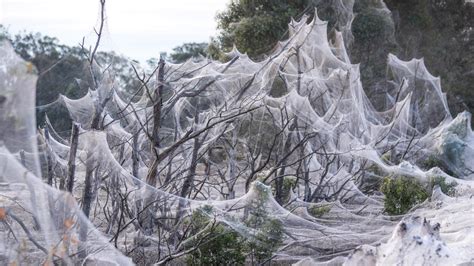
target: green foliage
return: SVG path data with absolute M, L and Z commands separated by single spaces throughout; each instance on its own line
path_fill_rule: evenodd
M 428 0 L 412 1 L 384 0 L 394 16 L 397 27 L 396 39 L 399 46 L 398 55 L 404 59 L 419 58 L 423 57 L 427 66 L 434 75 L 441 77 L 443 88 L 447 93 L 449 106 L 454 114 L 467 109 L 472 113 L 474 109 L 474 92 L 471 88 L 474 81 L 474 73 L 471 68 L 474 63 L 474 50 L 472 32 L 474 25 L 474 5 L 465 0 Z
M 87 93 L 88 85 L 92 80 L 88 70 L 85 58 L 79 47 L 70 47 L 59 43 L 58 39 L 48 36 L 44 36 L 39 33 L 22 33 L 12 36 L 6 30 L 3 35 L 11 42 L 16 52 L 24 59 L 33 63 L 39 74 L 37 83 L 36 100 L 36 105 L 44 105 L 55 101 L 61 93 L 71 98 L 78 98 L 83 96 Z M 59 132 L 70 130 L 71 121 L 67 112 L 65 109 L 58 109 L 48 113 L 48 115 L 54 126 Z M 37 124 L 42 124 L 44 120 L 44 112 L 37 112 Z M 76 81 L 81 79 L 81 83 Z
M 281 191 L 282 194 L 281 197 L 282 202 L 285 203 L 289 201 L 290 197 L 290 193 L 291 191 L 296 185 L 297 178 L 293 176 L 286 176 L 282 178 Z M 272 189 L 275 195 L 277 190 L 276 185 L 277 187 L 277 182 L 273 182 L 272 185 Z
M 330 212 L 331 208 L 330 204 L 325 206 L 313 206 L 307 209 L 309 213 L 310 214 L 315 217 L 321 217 L 325 214 Z
M 382 161 L 384 161 L 386 163 L 390 163 L 391 161 L 391 154 L 389 150 L 388 152 L 384 153 L 381 157 Z
M 367 167 L 366 171 L 376 176 L 382 176 L 387 173 L 386 172 L 376 164 L 374 163 Z
M 375 163 L 371 163 L 368 167 L 367 166 L 360 177 L 358 184 L 359 189 L 366 194 L 372 194 L 377 191 L 379 191 L 382 181 L 381 177 L 385 176 L 387 173 Z
M 265 0 L 233 0 L 224 12 L 219 13 L 216 18 L 221 32 L 218 38 L 221 47 L 225 50 L 230 50 L 235 44 L 240 51 L 247 53 L 254 58 L 271 49 L 284 35 L 291 17 L 295 17 L 303 11 L 312 2 L 307 0 L 284 1 L 280 0 L 271 1 Z
M 449 168 L 449 167 L 444 161 L 439 158 L 439 156 L 434 155 L 430 155 L 427 159 L 419 163 L 420 167 L 425 170 L 429 170 L 432 168 L 437 167 L 441 169 L 442 171 L 451 176 L 456 176 Z
M 207 55 L 211 58 L 215 60 L 219 60 L 225 62 L 227 59 L 225 54 L 221 49 L 219 41 L 215 38 L 213 36 L 210 40 L 210 41 L 207 48 Z
M 196 250 L 186 257 L 186 261 L 188 265 L 239 265 L 245 263 L 245 256 L 244 252 L 245 246 L 245 241 L 238 233 L 221 224 L 212 225 L 213 221 L 208 217 L 212 211 L 212 206 L 204 206 L 193 213 L 191 220 L 192 225 L 191 234 L 194 235 L 204 235 L 203 239 L 198 237 L 192 244 L 199 244 L 199 246 Z
M 457 184 L 455 181 L 451 182 L 446 182 L 446 178 L 441 176 L 430 177 L 430 182 L 429 186 L 431 191 L 435 186 L 439 186 L 442 192 L 447 195 L 452 197 L 455 196 L 456 192 L 455 186 L 456 188 Z
M 138 63 L 122 55 L 117 54 L 112 51 L 109 52 L 98 52 L 96 55 L 96 62 L 102 66 L 107 67 L 114 76 L 114 81 L 118 87 L 131 94 L 135 93 L 137 89 L 141 86 L 141 82 L 137 79 L 131 63 L 135 63 L 136 66 Z
M 209 54 L 207 52 L 208 44 L 206 43 L 198 43 L 193 42 L 189 43 L 184 43 L 183 45 L 173 48 L 173 52 L 170 56 L 172 61 L 176 63 L 181 63 L 191 58 L 193 58 L 201 56 L 205 57 Z
M 352 24 L 353 28 L 353 34 L 356 40 L 362 42 L 370 42 L 380 38 L 384 38 L 386 35 L 386 22 L 385 18 L 381 15 L 374 12 L 366 12 L 357 15 Z
M 259 232 L 255 236 L 247 241 L 246 247 L 249 253 L 252 264 L 261 264 L 271 259 L 273 254 L 282 243 L 282 239 L 283 229 L 282 225 L 280 221 L 276 219 L 268 219 L 259 225 Z
M 395 178 L 385 177 L 380 189 L 385 195 L 385 200 L 384 204 L 386 212 L 393 215 L 398 215 L 403 214 L 410 210 L 414 206 L 426 200 L 431 194 L 434 187 L 438 185 L 443 193 L 449 196 L 455 196 L 457 183 L 455 181 L 451 182 L 447 182 L 445 177 L 439 176 L 431 177 L 428 184 L 424 186 L 412 178 L 402 176 Z
M 0 25 L 0 39 L 8 39 L 12 44 L 16 52 L 25 60 L 33 63 L 39 74 L 37 83 L 36 102 L 37 105 L 43 105 L 48 104 L 57 100 L 60 94 L 64 95 L 70 98 L 75 99 L 82 97 L 87 93 L 89 88 L 93 88 L 93 83 L 88 62 L 84 53 L 88 53 L 77 46 L 72 47 L 60 44 L 58 39 L 53 37 L 43 35 L 39 33 L 20 33 L 13 36 L 9 34 L 6 28 Z M 134 74 L 129 59 L 111 52 L 98 52 L 96 55 L 96 62 L 103 66 L 107 66 L 115 76 L 115 82 L 122 88 L 129 92 L 135 90 L 140 85 Z M 52 110 L 47 113 L 55 128 L 59 132 L 70 131 L 71 121 L 67 112 L 64 108 Z M 41 125 L 44 121 L 44 113 L 40 111 L 37 115 L 37 122 Z
M 283 228 L 279 220 L 271 218 L 263 207 L 258 207 L 258 202 L 262 203 L 267 197 L 263 195 L 251 204 L 255 209 L 250 210 L 244 224 L 252 229 L 254 229 L 256 233 L 246 237 L 239 234 L 237 232 L 225 225 L 217 223 L 211 219 L 212 215 L 212 206 L 205 206 L 194 211 L 189 221 L 191 227 L 190 234 L 194 237 L 185 245 L 191 247 L 197 245 L 199 247 L 185 258 L 188 265 L 239 265 L 244 263 L 247 256 L 254 263 L 262 263 L 269 259 L 282 242 Z
M 276 251 L 283 241 L 283 228 L 281 222 L 277 219 L 270 217 L 267 211 L 265 204 L 270 196 L 271 194 L 270 189 L 261 183 L 255 183 L 255 189 L 257 189 L 257 197 L 250 202 L 247 212 L 247 217 L 244 222 L 247 227 L 258 230 L 255 235 L 247 240 L 247 251 L 249 254 L 252 264 L 256 263 L 260 264 L 270 259 L 274 252 Z
M 403 214 L 410 210 L 414 206 L 422 202 L 427 199 L 429 195 L 425 188 L 419 183 L 411 178 L 402 176 L 395 178 L 385 177 L 381 187 L 381 191 L 385 194 L 385 200 L 384 204 L 386 212 L 393 215 L 398 215 Z

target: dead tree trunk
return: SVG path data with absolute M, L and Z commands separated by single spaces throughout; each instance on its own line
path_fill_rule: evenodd
M 280 204 L 284 203 L 285 192 L 283 190 L 284 183 L 284 179 L 286 168 L 287 161 L 288 157 L 284 157 L 280 164 L 281 168 L 275 180 L 275 185 L 276 189 L 275 198 Z M 297 127 L 298 125 L 296 117 L 289 129 L 289 133 L 285 142 L 284 149 L 283 147 L 283 152 L 284 156 L 290 152 L 292 138 L 291 134 Z
M 46 145 L 46 154 L 47 174 L 47 181 L 48 185 L 52 186 L 53 182 L 53 168 L 52 164 L 53 164 L 51 155 L 50 144 L 50 138 L 49 131 L 47 127 L 45 127 L 44 130 L 44 134 Z
M 236 164 L 236 153 L 237 137 L 238 131 L 234 130 L 232 134 L 232 140 L 228 154 L 229 159 L 228 160 L 228 178 L 229 182 L 228 193 L 227 199 L 234 199 L 235 197 L 235 192 L 234 187 L 236 183 L 237 179 L 236 174 L 237 169 Z
M 20 153 L 20 160 L 22 165 L 26 168 L 28 168 L 26 164 L 25 152 L 24 150 L 20 150 L 19 155 Z
M 86 171 L 84 184 L 84 188 L 82 198 L 82 209 L 86 217 L 89 217 L 92 198 L 92 177 L 94 170 L 92 163 L 93 165 L 93 163 L 90 156 L 88 156 L 88 160 L 86 163 Z
M 186 198 L 191 191 L 194 181 L 196 173 L 198 153 L 201 145 L 200 142 L 199 137 L 196 137 L 194 140 L 189 171 L 184 181 L 182 189 L 180 193 L 181 198 L 179 202 L 178 213 L 176 219 L 177 224 L 181 218 L 184 214 L 184 210 L 187 204 L 184 198 Z M 194 126 L 198 125 L 199 119 L 199 111 L 196 105 L 196 109 L 194 117 Z
M 44 155 L 43 160 L 44 158 L 44 163 L 46 167 L 44 174 L 43 172 L 43 168 L 41 168 L 41 171 L 42 175 L 46 177 L 46 181 L 48 185 L 52 186 L 53 180 L 53 168 L 52 155 L 51 157 L 52 151 L 50 145 L 50 138 L 48 129 L 46 127 L 39 131 L 40 138 L 39 136 L 38 140 L 38 144 L 42 147 L 43 147 L 42 152 Z M 43 164 L 43 162 L 40 163 Z
M 164 70 L 165 62 L 161 57 L 160 59 L 157 77 L 158 81 L 158 86 L 155 92 L 154 96 L 153 117 L 152 142 L 151 149 L 153 154 L 155 154 L 155 158 L 151 166 L 147 175 L 146 182 L 151 186 L 156 186 L 157 182 L 157 170 L 159 163 L 158 148 L 160 147 L 159 130 L 161 126 L 162 100 L 162 96 L 164 77 Z
M 147 184 L 152 187 L 156 187 L 157 183 L 158 168 L 160 161 L 158 149 L 159 149 L 160 145 L 159 131 L 161 126 L 162 101 L 162 97 L 164 78 L 164 71 L 165 63 L 162 57 L 160 58 L 157 76 L 158 86 L 154 92 L 153 101 L 153 124 L 151 140 L 151 152 L 154 156 L 153 162 L 149 169 L 146 179 Z M 148 210 L 144 211 L 139 215 L 138 219 L 143 228 L 146 235 L 150 235 L 153 231 L 153 226 L 155 222 L 154 215 L 155 206 L 151 203 L 154 199 L 154 194 L 146 188 L 149 195 L 145 195 L 142 204 L 143 207 L 148 208 Z
M 184 198 L 187 197 L 190 192 L 190 188 L 192 187 L 196 173 L 197 163 L 198 152 L 201 144 L 200 143 L 199 138 L 195 138 L 194 141 L 191 160 L 191 164 L 187 175 L 185 180 L 181 191 L 180 196 Z
M 138 148 L 138 140 L 139 134 L 137 131 L 137 133 L 133 135 L 132 144 L 132 174 L 133 176 L 138 178 L 139 159 Z
M 284 181 L 284 179 L 286 168 L 287 159 L 285 157 L 282 161 L 280 170 L 275 180 L 275 199 L 276 199 L 278 203 L 283 204 L 285 200 L 285 191 L 283 191 Z M 288 154 L 290 150 L 291 142 L 291 138 L 292 137 L 288 136 L 285 143 L 284 147 L 283 154 Z
M 78 144 L 79 129 L 79 125 L 77 123 L 73 123 L 72 128 L 70 146 L 68 163 L 67 180 L 66 185 L 67 191 L 71 192 L 73 191 L 75 174 L 76 165 L 75 160 L 76 162 L 76 156 Z M 60 182 L 60 189 L 64 189 L 64 179 L 62 178 Z
M 152 150 L 156 147 L 160 147 L 159 131 L 161 126 L 161 120 L 162 106 L 163 100 L 162 100 L 164 76 L 164 68 L 165 64 L 164 59 L 160 58 L 158 71 L 157 76 L 158 86 L 154 94 L 153 118 L 152 143 Z

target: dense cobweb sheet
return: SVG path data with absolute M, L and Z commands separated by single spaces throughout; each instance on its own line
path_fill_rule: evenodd
M 256 241 L 270 233 L 264 227 L 277 224 L 281 227 L 281 242 L 272 259 L 287 262 L 315 263 L 332 259 L 339 264 L 360 261 L 383 264 L 401 261 L 413 262 L 417 254 L 435 251 L 444 240 L 448 249 L 427 262 L 442 264 L 450 253 L 456 262 L 472 262 L 472 210 L 474 141 L 468 112 L 452 118 L 438 78 L 430 75 L 422 60 L 403 61 L 390 54 L 388 60 L 389 79 L 384 109 L 376 110 L 362 88 L 359 66 L 351 64 L 345 46 L 352 17 L 351 12 L 344 15 L 343 31 L 328 39 L 327 24 L 316 16 L 310 22 L 306 16 L 289 24 L 289 39 L 281 42 L 266 59 L 256 63 L 236 50 L 228 54 L 230 61 L 223 63 L 205 59 L 197 62 L 190 60 L 182 64 L 161 63 L 159 71 L 132 97 L 116 85 L 112 74 L 96 65 L 90 66 L 98 74 L 88 93 L 78 100 L 61 96 L 55 102 L 38 108 L 47 113 L 62 108 L 68 111 L 78 138 L 60 136 L 48 121 L 37 133 L 34 111 L 34 90 L 36 77 L 32 66 L 19 58 L 8 43 L 0 46 L 0 142 L 0 176 L 1 180 L 0 207 L 1 236 L 0 253 L 2 262 L 42 263 L 61 260 L 67 263 L 94 263 L 137 264 L 166 263 L 192 252 L 189 246 L 203 233 L 190 234 L 187 229 L 196 213 L 203 213 L 210 220 L 230 228 L 245 238 Z M 389 216 L 384 213 L 383 196 L 369 187 L 371 181 L 385 178 L 411 177 L 428 186 L 435 176 L 456 185 L 451 198 L 439 192 L 405 216 Z M 426 169 L 422 163 L 431 155 L 439 157 L 449 174 L 438 168 Z M 451 206 L 457 212 L 456 225 L 452 226 Z M 279 179 L 292 185 L 284 192 Z M 349 257 L 345 257 L 360 245 L 365 245 Z M 155 123 L 160 123 L 159 131 L 155 132 Z M 417 244 L 418 236 L 426 245 Z M 62 191 L 70 185 L 71 193 Z M 408 252 L 395 251 L 400 246 Z M 415 242 L 417 249 L 408 249 Z
M 9 43 L 3 42 L 0 49 L 1 65 L 1 78 L 2 84 L 0 92 L 1 103 L 0 132 L 2 132 L 0 152 L 0 175 L 1 189 L 0 198 L 1 242 L 0 249 L 2 263 L 36 264 L 45 263 L 49 264 L 60 261 L 71 263 L 79 256 L 84 263 L 106 262 L 110 259 L 118 264 L 131 264 L 131 260 L 124 256 L 112 246 L 108 242 L 83 215 L 74 198 L 69 194 L 50 187 L 42 181 L 40 174 L 35 129 L 35 111 L 32 105 L 34 101 L 36 77 L 33 73 L 34 69 L 31 64 L 24 61 L 14 53 L 13 49 Z M 25 156 L 32 153 L 37 156 Z

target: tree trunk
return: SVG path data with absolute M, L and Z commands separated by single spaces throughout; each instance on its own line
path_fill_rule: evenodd
M 138 178 L 139 161 L 138 146 L 138 139 L 139 135 L 138 132 L 133 135 L 132 146 L 132 174 L 133 176 Z
M 87 158 L 86 167 L 86 171 L 84 184 L 84 188 L 82 198 L 82 209 L 86 217 L 89 217 L 92 199 L 92 184 L 94 168 L 93 163 L 91 156 L 88 155 Z
M 51 153 L 49 145 L 50 143 L 50 138 L 49 131 L 46 126 L 44 130 L 44 131 L 46 146 L 46 154 L 47 172 L 47 182 L 51 187 L 53 183 L 53 170 Z
M 161 126 L 162 97 L 163 84 L 164 80 L 164 67 L 165 65 L 164 61 L 161 57 L 160 59 L 158 73 L 158 87 L 155 91 L 154 99 L 153 114 L 153 118 L 152 141 L 151 150 L 152 154 L 155 154 L 155 158 L 148 172 L 146 180 L 147 184 L 151 186 L 156 186 L 157 180 L 157 170 L 159 163 L 159 158 L 157 149 L 160 147 L 159 130 Z
M 67 182 L 66 187 L 68 192 L 73 192 L 75 173 L 76 165 L 75 160 L 76 162 L 76 156 L 78 144 L 79 129 L 79 125 L 77 123 L 73 123 L 72 128 L 70 146 L 69 157 L 68 161 Z M 64 190 L 64 179 L 61 179 L 60 184 L 60 189 Z
M 194 178 L 196 173 L 198 152 L 200 147 L 200 143 L 197 137 L 196 139 L 195 137 L 194 141 L 191 160 L 191 164 L 187 175 L 185 180 L 181 191 L 180 196 L 184 198 L 188 196 L 190 189 L 194 182 Z

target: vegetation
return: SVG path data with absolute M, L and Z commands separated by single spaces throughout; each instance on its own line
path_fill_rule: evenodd
M 256 235 L 247 237 L 243 236 L 228 226 L 218 223 L 211 219 L 212 215 L 212 206 L 205 206 L 193 212 L 189 222 L 191 227 L 190 234 L 195 236 L 193 241 L 186 245 L 190 247 L 197 244 L 197 249 L 190 253 L 187 257 L 186 262 L 190 265 L 237 265 L 244 264 L 247 257 L 253 263 L 260 264 L 271 258 L 275 251 L 282 242 L 282 235 L 283 231 L 281 222 L 276 219 L 271 219 L 263 208 L 258 208 L 250 213 L 249 217 L 245 224 L 257 231 Z
M 231 50 L 234 44 L 242 52 L 247 53 L 254 58 L 272 49 L 275 44 L 285 36 L 287 29 L 287 25 L 291 17 L 297 17 L 303 12 L 311 9 L 311 1 L 305 0 L 288 1 L 280 0 L 275 1 L 259 0 L 232 0 L 225 11 L 218 14 L 216 18 L 218 24 L 218 28 L 221 30 L 220 34 L 217 38 L 218 43 L 223 50 Z
M 385 194 L 385 200 L 384 204 L 386 212 L 392 215 L 399 215 L 404 214 L 410 210 L 414 206 L 421 203 L 429 197 L 429 194 L 425 188 L 419 183 L 411 178 L 402 176 L 395 178 L 385 177 L 381 187 L 381 191 Z
M 385 0 L 386 5 L 392 12 L 396 26 L 396 40 L 399 47 L 394 52 L 404 59 L 419 58 L 423 57 L 434 76 L 440 76 L 443 88 L 447 93 L 450 109 L 457 113 L 464 110 L 468 110 L 472 113 L 474 109 L 474 93 L 471 88 L 474 81 L 474 73 L 471 68 L 474 63 L 474 46 L 472 40 L 474 21 L 474 5 L 468 1 L 460 0 L 431 0 L 409 1 Z
M 190 43 L 184 43 L 183 45 L 173 48 L 173 53 L 171 53 L 170 57 L 171 61 L 175 62 L 176 63 L 181 63 L 191 58 L 198 57 L 206 57 L 208 54 L 207 50 L 208 44 L 206 43 L 198 43 L 192 42 Z
M 397 215 L 404 214 L 410 210 L 414 206 L 426 200 L 431 194 L 435 186 L 439 186 L 443 193 L 449 196 L 455 196 L 457 183 L 455 181 L 451 182 L 446 182 L 446 177 L 439 176 L 431 177 L 427 186 L 424 186 L 412 178 L 402 176 L 395 178 L 385 177 L 380 189 L 385 195 L 385 200 L 384 204 L 386 212 L 393 215 Z
M 451 182 L 446 182 L 446 178 L 441 176 L 430 177 L 430 182 L 429 187 L 431 192 L 435 186 L 439 186 L 442 192 L 447 195 L 450 196 L 455 196 L 456 192 L 455 186 L 456 188 L 457 184 L 455 181 Z
M 469 89 L 474 80 L 474 73 L 470 67 L 474 64 L 474 47 L 472 43 L 472 29 L 474 25 L 474 6 L 463 0 L 448 1 L 444 0 L 401 1 L 389 0 L 384 1 L 392 14 L 392 18 L 385 13 L 380 13 L 383 6 L 376 1 L 361 0 L 355 2 L 353 10 L 357 13 L 352 25 L 354 44 L 348 47 L 352 62 L 361 64 L 361 78 L 370 96 L 376 93 L 376 86 L 386 80 L 386 61 L 388 53 L 393 53 L 405 60 L 423 57 L 435 76 L 441 76 L 443 87 L 447 92 L 450 107 L 457 113 L 463 110 L 474 110 L 473 92 Z M 314 7 L 318 7 L 318 16 L 329 22 L 329 30 L 336 29 L 337 11 L 331 7 L 329 1 L 318 1 L 300 0 L 296 1 L 234 0 L 216 18 L 221 33 L 211 42 L 213 58 L 219 58 L 220 50 L 229 51 L 235 45 L 241 52 L 245 52 L 254 58 L 271 50 L 278 41 L 285 38 L 288 23 L 291 17 L 298 18 L 304 13 L 313 15 Z
M 0 39 L 8 39 L 12 44 L 15 50 L 24 60 L 29 61 L 35 66 L 38 72 L 38 76 L 36 96 L 36 105 L 39 106 L 51 103 L 58 99 L 60 94 L 67 96 L 69 98 L 76 99 L 82 97 L 87 94 L 88 90 L 93 87 L 93 83 L 90 68 L 85 56 L 85 51 L 80 47 L 76 46 L 72 47 L 60 44 L 58 39 L 53 37 L 45 36 L 39 33 L 20 33 L 13 36 L 8 32 L 6 28 L 0 25 Z M 103 66 L 108 66 L 115 75 L 115 81 L 127 91 L 132 91 L 138 87 L 140 83 L 136 79 L 129 59 L 112 52 L 98 52 L 96 56 L 96 62 Z M 71 127 L 71 121 L 66 110 L 59 109 L 47 114 L 58 132 L 68 131 Z M 37 117 L 37 121 L 40 126 L 44 123 L 44 113 L 38 110 Z
M 252 264 L 261 264 L 270 259 L 274 253 L 281 244 L 283 240 L 283 228 L 280 220 L 270 217 L 266 207 L 266 203 L 271 193 L 270 189 L 261 183 L 256 183 L 255 188 L 257 191 L 257 197 L 251 201 L 247 208 L 248 215 L 244 223 L 248 227 L 255 230 L 257 232 L 254 236 L 249 238 L 247 244 L 247 248 Z
M 281 197 L 281 203 L 285 203 L 289 201 L 290 200 L 291 190 L 293 190 L 297 184 L 296 183 L 297 180 L 296 177 L 292 176 L 288 176 L 281 178 L 283 179 L 281 191 L 281 195 L 279 195 L 277 196 Z M 276 182 L 273 182 L 272 185 L 272 189 L 276 198 L 276 192 Z
M 281 220 L 272 214 L 268 204 L 273 189 L 279 204 L 288 202 L 292 189 L 301 187 L 298 181 L 305 182 L 304 201 L 337 200 L 345 197 L 345 182 L 338 192 L 332 192 L 339 184 L 330 182 L 341 171 L 344 157 L 327 152 L 320 136 L 321 145 L 311 155 L 322 164 L 320 170 L 315 170 L 306 151 L 306 144 L 313 135 L 308 133 L 306 122 L 294 123 L 294 130 L 288 120 L 288 129 L 280 128 L 280 122 L 264 111 L 258 117 L 263 121 L 257 125 L 253 117 L 260 111 L 248 111 L 250 118 L 241 122 L 237 120 L 245 111 L 228 119 L 217 113 L 206 121 L 218 120 L 215 125 L 238 123 L 233 129 L 238 134 L 234 137 L 245 144 L 242 148 L 228 136 L 228 128 L 219 133 L 216 143 L 224 146 L 221 153 L 228 152 L 219 164 L 208 161 L 205 149 L 212 129 L 220 130 L 217 126 L 199 127 L 202 112 L 208 114 L 208 100 L 203 92 L 216 83 L 222 88 L 219 80 L 193 76 L 192 72 L 184 73 L 179 78 L 198 80 L 195 86 L 192 82 L 182 82 L 183 87 L 172 88 L 169 78 L 165 79 L 165 63 L 152 59 L 149 64 L 161 66 L 157 69 L 157 87 L 153 95 L 148 94 L 149 106 L 153 105 L 153 114 L 129 142 L 111 146 L 111 155 L 127 168 L 129 163 L 125 148 L 131 151 L 131 171 L 136 178 L 140 165 L 148 166 L 146 182 L 154 188 L 160 180 L 160 190 L 180 195 L 177 223 L 156 221 L 153 216 L 149 225 L 144 223 L 144 233 L 164 239 L 163 232 L 167 234 L 168 245 L 175 244 L 176 239 L 184 241 L 176 245 L 179 252 L 183 246 L 186 252 L 168 255 L 161 263 L 186 254 L 186 262 L 191 265 L 263 264 L 269 261 L 283 242 L 285 234 Z M 399 14 L 394 11 L 394 23 L 380 11 L 377 1 L 361 0 L 353 8 L 358 13 L 353 22 L 354 44 L 347 47 L 354 63 L 361 63 L 362 82 L 367 83 L 370 91 L 386 80 L 386 53 L 405 51 L 406 57 L 419 56 L 446 58 L 455 50 L 454 57 L 443 64 L 432 58 L 429 65 L 435 65 L 441 75 L 447 71 L 452 71 L 447 81 L 449 92 L 461 95 L 469 108 L 474 108 L 474 104 L 469 105 L 471 92 L 466 92 L 467 84 L 456 79 L 465 75 L 461 80 L 471 80 L 473 57 L 465 54 L 474 49 L 466 41 L 472 33 L 469 8 L 457 13 L 451 3 L 439 0 L 423 0 L 409 6 L 405 1 L 387 1 Z M 221 34 L 209 43 L 186 43 L 176 48 L 169 58 L 177 64 L 193 57 L 206 56 L 220 59 L 223 51 L 228 51 L 234 44 L 255 59 L 271 49 L 276 42 L 285 36 L 289 19 L 305 13 L 312 14 L 317 1 L 303 0 L 289 1 L 233 0 L 225 11 L 216 16 Z M 0 38 L 8 38 L 23 58 L 32 62 L 39 71 L 37 106 L 51 103 L 61 94 L 73 99 L 84 96 L 93 85 L 91 69 L 83 48 L 60 45 L 57 39 L 32 33 L 11 36 L 4 28 L 0 28 Z M 234 180 L 245 181 L 245 185 L 256 179 L 266 181 L 274 173 L 280 177 L 272 183 L 272 188 L 257 184 L 254 197 L 237 211 L 244 213 L 239 223 L 243 232 L 213 219 L 213 207 L 205 206 L 194 211 L 190 217 L 180 220 L 184 199 L 202 193 L 204 185 L 194 190 L 202 169 L 196 169 L 205 166 L 206 179 L 219 173 L 228 189 L 218 188 L 225 193 L 235 186 Z M 385 195 L 385 211 L 393 215 L 403 214 L 428 198 L 436 185 L 447 195 L 455 196 L 457 182 L 448 182 L 444 176 L 433 176 L 426 185 L 408 177 L 385 177 L 381 183 L 379 178 L 387 174 L 374 163 L 352 175 L 353 162 L 351 160 L 348 181 L 361 179 L 360 188 L 366 193 L 382 191 Z M 103 66 L 109 65 L 125 93 L 137 90 L 142 84 L 137 79 L 129 60 L 112 52 L 108 53 L 98 52 L 94 61 Z M 111 196 L 113 215 L 105 215 L 110 224 L 108 234 L 116 227 L 115 246 L 121 233 L 132 221 L 121 227 L 130 214 L 125 212 L 128 199 L 120 194 L 121 183 L 106 183 L 103 193 Z M 115 182 L 112 174 L 90 164 L 93 160 L 87 155 L 85 167 L 87 175 L 96 182 Z M 166 86 L 177 98 L 186 97 L 182 115 L 172 123 L 168 116 L 177 102 L 167 101 L 171 98 L 161 91 Z M 140 214 L 171 216 L 172 210 L 160 210 L 148 202 L 152 197 L 147 195 L 137 208 Z M 69 130 L 71 122 L 65 112 L 57 111 L 49 115 L 58 131 Z M 439 167 L 448 174 L 454 175 L 440 157 L 432 156 L 422 163 L 423 168 Z M 271 95 L 277 97 L 287 94 L 286 82 L 282 77 L 273 83 Z M 309 207 L 308 212 L 315 217 L 320 217 L 331 211 L 331 205 Z M 73 136 L 71 138 L 68 164 L 66 170 L 75 169 L 76 162 Z M 336 27 L 334 10 L 322 9 L 321 17 L 329 20 L 330 29 Z M 449 146 L 445 157 L 452 161 L 459 157 L 459 146 Z M 104 111 L 107 100 L 93 112 L 98 119 L 114 112 Z M 292 167 L 297 178 L 284 177 L 286 167 Z M 387 163 L 406 157 L 394 158 L 387 152 L 381 158 Z M 226 166 L 221 162 L 235 160 L 245 166 L 244 170 L 230 163 Z M 292 132 L 301 130 L 304 140 L 290 138 Z M 462 126 L 451 129 L 458 135 L 467 135 Z M 447 30 L 436 31 L 443 23 L 452 24 Z M 57 175 L 52 168 L 47 170 L 49 174 L 64 177 L 64 170 Z M 312 183 L 317 175 L 321 181 L 315 189 Z M 185 152 L 192 141 L 191 157 Z M 301 72 L 298 68 L 294 75 L 300 81 Z M 139 143 L 139 136 L 149 139 Z M 89 193 L 93 190 L 85 186 L 84 191 Z M 447 12 L 446 17 L 440 16 L 442 10 Z M 38 121 L 43 121 L 42 114 L 38 114 Z M 190 130 L 183 134 L 178 129 Z M 137 156 L 139 150 L 144 151 L 143 155 Z M 286 106 L 280 110 L 283 117 Z M 178 163 L 182 168 L 172 169 Z M 146 131 L 153 127 L 152 134 Z M 166 174 L 166 180 L 159 179 Z M 162 111 L 162 106 L 170 108 Z M 104 130 L 90 126 L 94 130 Z M 340 134 L 335 130 L 330 134 Z M 180 161 L 173 158 L 185 158 Z M 186 228 L 182 230 L 183 221 Z
M 387 173 L 375 163 L 371 164 L 365 168 L 364 173 L 360 178 L 360 180 L 358 180 L 358 186 L 360 190 L 367 194 L 372 194 L 379 191 L 382 182 L 381 177 L 385 176 Z
M 394 53 L 403 59 L 419 58 L 424 57 L 434 74 L 441 76 L 444 88 L 448 93 L 449 106 L 457 113 L 463 110 L 474 111 L 474 99 L 470 86 L 474 81 L 474 73 L 470 68 L 474 63 L 474 48 L 470 38 L 474 24 L 474 5 L 469 5 L 463 0 L 425 0 L 415 2 L 386 0 L 387 7 L 392 11 L 394 26 L 386 15 L 379 12 L 380 6 L 369 1 L 355 1 L 354 10 L 357 14 L 352 25 L 354 41 L 350 49 L 351 60 L 355 63 L 361 63 L 361 77 L 366 89 L 372 94 L 377 84 L 386 78 L 385 64 L 388 52 Z M 211 57 L 215 59 L 224 59 L 222 51 L 229 51 L 235 45 L 241 52 L 245 52 L 254 58 L 271 50 L 278 41 L 286 38 L 287 24 L 291 18 L 298 18 L 304 13 L 312 15 L 316 6 L 322 19 L 329 21 L 329 30 L 335 29 L 336 10 L 332 9 L 326 1 L 319 2 L 307 0 L 288 1 L 244 0 L 232 0 L 226 10 L 218 14 L 216 19 L 220 33 L 208 43 L 189 42 L 175 48 L 169 59 L 178 63 L 199 55 Z M 42 75 L 39 75 L 37 104 L 41 105 L 54 101 L 60 93 L 75 98 L 83 96 L 87 91 L 91 76 L 80 47 L 71 47 L 59 44 L 58 39 L 36 33 L 25 33 L 11 36 L 4 27 L 0 27 L 0 38 L 7 38 L 11 40 L 17 52 L 26 60 L 31 61 Z M 119 79 L 130 88 L 138 84 L 128 60 L 121 56 L 110 53 L 102 53 L 103 57 L 114 61 L 114 65 L 119 65 Z M 69 121 L 65 121 L 65 114 L 58 114 L 59 119 L 49 118 L 59 125 L 59 131 L 69 129 Z M 41 113 L 37 121 L 43 121 Z M 79 84 L 76 79 L 84 81 Z
M 280 221 L 276 219 L 270 219 L 266 218 L 261 220 L 259 232 L 254 237 L 249 239 L 247 243 L 247 247 L 252 264 L 256 264 L 260 265 L 271 259 L 273 254 L 282 243 L 282 239 L 283 229 L 282 225 Z
M 192 226 L 191 235 L 200 235 L 205 234 L 204 239 L 198 239 L 201 241 L 197 249 L 187 256 L 186 261 L 188 265 L 226 265 L 243 264 L 245 261 L 245 256 L 244 252 L 245 248 L 245 240 L 235 231 L 221 224 L 218 224 L 214 226 L 209 226 L 213 221 L 209 218 L 212 211 L 212 206 L 206 206 L 195 211 L 190 220 Z
M 451 176 L 456 176 L 455 173 L 450 170 L 448 165 L 436 155 L 431 155 L 425 160 L 421 162 L 420 161 L 420 166 L 425 170 L 429 170 L 435 167 L 437 167 L 441 169 L 442 171 Z
M 315 217 L 321 217 L 325 214 L 330 212 L 331 208 L 330 204 L 325 206 L 313 206 L 309 208 L 308 209 L 309 214 L 310 214 Z

